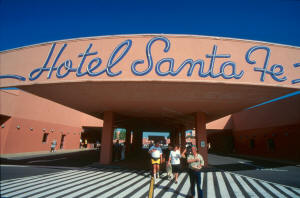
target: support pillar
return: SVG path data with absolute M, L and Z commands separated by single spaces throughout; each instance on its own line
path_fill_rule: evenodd
M 125 146 L 126 150 L 124 151 L 126 151 L 126 155 L 129 153 L 131 145 L 131 129 L 127 128 L 126 129 L 126 135 L 125 144 L 126 148 Z
M 139 130 L 141 131 L 138 131 L 137 136 L 138 134 L 137 139 L 137 147 L 140 151 L 142 149 L 143 141 L 142 143 L 143 139 L 143 131 Z
M 179 140 L 179 136 L 180 130 L 181 129 L 177 128 L 175 130 L 175 144 L 178 145 L 179 145 L 180 141 Z
M 175 131 L 173 130 L 171 131 L 170 132 L 170 142 L 172 145 L 176 144 L 175 139 Z
M 142 147 L 142 131 L 135 129 L 133 133 L 133 137 L 132 150 L 133 152 L 137 152 L 141 151 Z
M 102 135 L 101 142 L 101 146 L 100 163 L 103 164 L 109 164 L 112 162 L 112 158 L 113 140 L 113 135 L 114 131 L 113 126 L 114 120 L 114 116 L 113 112 L 107 111 L 109 112 L 104 112 L 104 119 Z
M 181 127 L 180 133 L 181 135 L 180 139 L 181 137 L 181 145 L 179 145 L 183 148 L 185 148 L 186 144 L 186 138 L 185 127 Z
M 198 149 L 198 151 L 203 157 L 205 162 L 205 166 L 207 166 L 208 160 L 207 140 L 206 123 L 206 116 L 205 114 L 201 112 L 197 112 L 195 116 L 195 123 L 196 127 L 195 131 L 196 139 L 196 145 Z

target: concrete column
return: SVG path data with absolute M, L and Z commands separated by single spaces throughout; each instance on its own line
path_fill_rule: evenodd
M 180 141 L 179 142 L 179 137 L 180 129 L 179 128 L 175 128 L 175 144 L 178 145 L 179 145 Z
M 136 146 L 137 144 L 137 149 L 141 150 L 142 148 L 143 135 L 143 131 L 139 130 L 138 132 L 137 130 L 137 139 Z
M 205 162 L 205 166 L 207 166 L 208 159 L 207 142 L 206 122 L 206 116 L 205 114 L 201 112 L 197 112 L 195 116 L 195 123 L 196 127 L 195 131 L 196 139 L 196 145 L 198 149 L 198 151 L 203 157 Z M 201 145 L 202 142 L 202 147 Z
M 186 137 L 185 131 L 185 127 L 181 127 L 180 133 L 181 135 L 181 147 L 185 147 L 186 145 L 186 140 L 185 135 Z
M 131 149 L 132 147 L 132 152 L 139 152 L 141 150 L 142 144 L 142 131 L 141 131 L 137 129 L 135 129 L 133 133 L 133 140 L 132 145 Z
M 113 126 L 114 120 L 114 116 L 113 112 L 109 111 L 108 112 L 104 112 L 104 120 L 102 134 L 101 142 L 101 146 L 100 163 L 103 164 L 109 164 L 112 162 L 112 158 L 113 140 L 113 133 L 114 131 Z
M 175 135 L 175 131 L 173 130 L 171 131 L 170 132 L 170 142 L 172 145 L 176 144 L 175 140 L 176 142 L 175 138 L 176 139 Z
M 128 154 L 130 150 L 131 144 L 131 129 L 127 128 L 126 129 L 126 138 L 125 142 L 126 148 L 126 154 Z
M 133 129 L 133 133 L 132 142 L 132 147 L 135 147 L 138 141 L 137 139 L 138 137 L 137 133 L 138 133 L 137 129 Z

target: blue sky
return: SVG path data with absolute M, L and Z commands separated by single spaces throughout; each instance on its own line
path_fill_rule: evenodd
M 299 12 L 300 8 L 300 0 L 263 0 L 209 1 L 191 0 L 179 1 L 135 0 L 121 1 L 117 0 L 113 1 L 89 0 L 0 0 L 0 50 L 4 50 L 43 42 L 74 38 L 106 35 L 129 34 L 155 33 L 176 34 L 187 34 L 228 37 L 263 41 L 300 46 L 300 30 L 299 26 L 300 16 Z

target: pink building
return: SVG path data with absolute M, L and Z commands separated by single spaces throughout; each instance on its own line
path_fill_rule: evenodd
M 279 159 L 296 161 L 300 162 L 300 145 L 298 141 L 300 138 L 300 92 L 299 94 L 254 108 L 236 113 L 213 122 L 207 123 L 208 137 L 208 141 L 211 142 L 211 150 L 215 152 L 228 153 L 233 152 L 237 154 L 256 156 Z
M 8 90 L 1 90 L 1 153 L 8 153 L 47 150 L 50 141 L 57 139 L 59 145 L 63 142 L 62 148 L 70 149 L 78 147 L 82 127 L 93 129 L 101 134 L 101 147 L 100 164 L 111 164 L 112 156 L 113 133 L 115 128 L 122 128 L 133 132 L 132 141 L 132 148 L 141 148 L 143 131 L 169 131 L 172 143 L 185 143 L 185 130 L 195 129 L 195 143 L 207 162 L 207 138 L 214 149 L 224 147 L 223 140 L 234 142 L 234 151 L 240 153 L 279 157 L 288 152 L 288 143 L 281 144 L 279 140 L 285 138 L 285 142 L 293 142 L 299 128 L 298 114 L 293 109 L 299 109 L 299 102 L 291 98 L 284 104 L 278 103 L 270 104 L 244 112 L 242 110 L 280 96 L 300 90 L 299 76 L 299 64 L 300 49 L 297 47 L 254 41 L 227 38 L 184 35 L 122 35 L 120 36 L 85 38 L 46 43 L 0 52 L 0 88 L 16 87 L 24 91 Z M 270 151 L 282 147 L 282 154 L 272 154 L 265 151 L 265 137 Z M 128 144 L 132 134 L 126 133 L 126 144 Z M 290 158 L 297 159 L 297 153 L 291 153 Z M 231 119 L 222 117 L 232 115 Z M 45 135 L 47 140 L 43 143 Z
M 1 106 L 0 111 L 1 131 L 0 136 L 1 154 L 17 153 L 41 151 L 46 151 L 50 150 L 50 145 L 53 140 L 56 140 L 57 144 L 56 149 L 76 149 L 80 148 L 80 142 L 81 134 L 84 130 L 84 127 L 102 127 L 102 120 L 96 118 L 54 102 L 48 100 L 20 90 L 16 90 L 0 89 Z

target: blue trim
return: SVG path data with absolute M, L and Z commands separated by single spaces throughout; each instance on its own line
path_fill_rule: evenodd
M 5 88 L 0 88 L 0 90 L 19 90 L 19 88 L 13 87 L 3 87 Z
M 9 78 L 16 79 L 22 81 L 26 81 L 26 78 L 22 76 L 18 75 L 12 75 L 8 74 L 6 75 L 0 75 L 0 79 Z
M 275 102 L 280 100 L 285 99 L 289 97 L 294 97 L 292 96 L 299 95 L 300 93 L 300 91 L 296 91 L 296 92 L 291 93 L 277 98 L 270 100 L 254 106 L 247 108 L 247 110 L 255 108 L 269 103 Z

